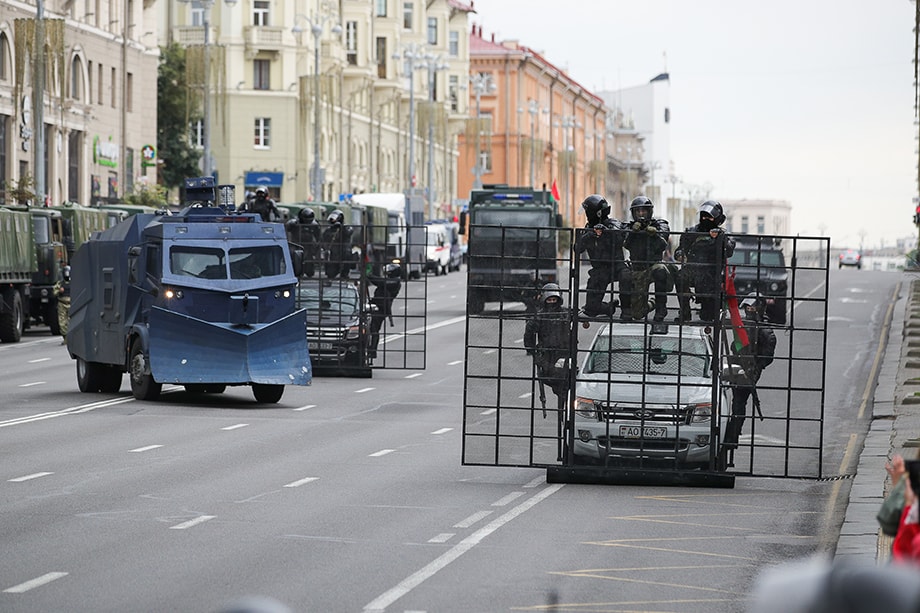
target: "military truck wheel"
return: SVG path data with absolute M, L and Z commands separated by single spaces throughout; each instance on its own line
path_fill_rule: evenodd
M 252 383 L 252 389 L 254 397 L 257 402 L 266 404 L 279 402 L 284 392 L 284 385 L 264 384 Z
M 76 368 L 78 387 L 81 392 L 86 393 L 94 393 L 100 391 L 102 375 L 101 370 L 103 368 L 101 364 L 86 361 L 81 358 L 76 358 Z
M 11 292 L 11 300 L 7 300 L 11 307 L 11 311 L 0 314 L 0 342 L 19 342 L 21 338 L 24 328 L 24 321 L 22 304 L 19 292 L 14 289 Z
M 161 392 L 162 384 L 155 382 L 152 376 L 149 372 L 147 361 L 144 355 L 142 345 L 138 339 L 132 343 L 129 364 L 129 374 L 132 392 L 135 398 L 139 400 L 156 400 Z
M 99 391 L 106 393 L 118 393 L 121 387 L 123 372 L 117 368 L 110 366 L 97 365 L 100 371 L 98 375 L 99 387 Z
M 49 304 L 45 309 L 43 316 L 44 321 L 48 326 L 52 335 L 57 336 L 61 336 L 61 329 L 58 315 L 57 304 Z

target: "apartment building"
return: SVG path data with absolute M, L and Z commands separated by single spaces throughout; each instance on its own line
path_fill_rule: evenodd
M 235 183 L 238 191 L 265 184 L 278 201 L 332 201 L 352 193 L 404 191 L 412 186 L 430 197 L 435 216 L 448 209 L 456 194 L 458 149 L 457 134 L 462 129 L 468 105 L 458 92 L 468 75 L 468 16 L 473 7 L 457 0 L 347 0 L 306 2 L 294 0 L 216 0 L 161 3 L 162 42 L 176 41 L 188 48 L 189 62 L 202 62 L 204 46 L 209 57 L 210 144 L 212 167 L 221 183 Z M 194 130 L 203 147 L 203 125 Z
M 38 9 L 37 2 L 0 0 L 0 202 L 8 202 L 6 184 L 28 176 L 36 180 L 37 200 L 56 203 L 67 201 L 83 203 L 120 199 L 139 180 L 156 181 L 156 80 L 159 51 L 156 42 L 156 17 L 151 0 L 44 0 L 41 24 L 37 23 Z

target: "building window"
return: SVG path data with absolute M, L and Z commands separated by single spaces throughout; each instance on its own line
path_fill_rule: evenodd
M 203 149 L 203 120 L 199 119 L 192 123 L 191 130 L 190 141 L 193 146 L 199 149 Z
M 449 55 L 452 57 L 459 57 L 459 32 L 455 31 L 449 31 Z
M 376 0 L 376 16 L 381 17 L 386 17 L 387 13 L 387 0 Z
M 761 215 L 757 215 L 757 234 L 765 234 L 765 216 Z
M 427 42 L 432 45 L 436 45 L 438 43 L 437 28 L 437 17 L 429 17 L 427 20 Z
M 745 234 L 749 232 L 749 220 L 747 215 L 741 215 L 741 225 L 740 232 Z
M 0 202 L 6 202 L 6 190 L 5 186 L 8 178 L 6 170 L 8 161 L 7 152 L 9 149 L 9 133 L 10 117 L 7 115 L 0 114 Z
M 103 87 L 103 66 L 100 62 L 97 67 L 98 68 L 97 72 L 98 76 L 97 83 L 97 104 L 101 106 L 104 104 Z
M 205 10 L 201 0 L 194 0 L 191 4 L 191 25 L 194 27 L 203 27 Z M 97 5 L 97 15 L 99 10 Z
M 80 200 L 79 191 L 79 180 L 81 175 L 80 168 L 80 152 L 82 140 L 82 132 L 78 131 L 71 131 L 68 136 L 68 157 L 67 161 L 68 167 L 68 200 L 76 202 Z
M 378 78 L 385 79 L 387 76 L 387 55 L 386 51 L 387 47 L 385 37 L 377 37 L 376 42 L 376 57 Z
M 411 30 L 413 26 L 414 4 L 413 2 L 403 2 L 403 29 Z
M 258 149 L 266 149 L 270 148 L 270 134 L 271 118 L 259 117 L 255 119 L 254 128 L 254 146 Z
M 117 75 L 116 68 L 112 67 L 110 72 L 111 80 L 111 85 L 110 89 L 111 95 L 111 107 L 116 109 L 117 95 Z
M 126 75 L 126 80 L 125 84 L 126 92 L 125 91 L 126 99 L 126 112 L 133 112 L 133 74 L 129 72 Z
M 94 68 L 92 61 L 87 61 L 87 75 L 88 79 L 87 88 L 87 103 L 91 104 L 93 102 L 92 98 L 93 94 L 93 80 L 94 76 L 93 72 Z
M 6 35 L 0 32 L 0 81 L 4 81 L 9 80 L 10 70 L 10 52 L 9 41 Z
M 134 153 L 134 149 L 126 146 L 125 173 L 124 193 L 130 193 L 134 191 L 134 178 L 135 174 Z
M 75 56 L 72 61 L 71 72 L 71 88 L 70 97 L 77 101 L 82 100 L 83 84 L 82 64 L 79 57 Z
M 253 26 L 266 26 L 270 25 L 269 20 L 269 8 L 270 2 L 267 0 L 255 0 L 253 4 Z
M 263 59 L 257 59 L 253 61 L 253 88 L 259 90 L 270 90 L 270 61 Z
M 347 21 L 345 29 L 345 46 L 347 63 L 350 65 L 357 65 L 357 21 Z
M 450 107 L 451 111 L 459 111 L 459 77 L 456 75 L 449 75 L 449 89 L 448 93 L 450 101 Z

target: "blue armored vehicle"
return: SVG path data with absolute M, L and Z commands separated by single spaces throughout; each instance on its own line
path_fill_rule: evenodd
M 70 326 L 66 339 L 69 353 L 76 361 L 78 388 L 83 392 L 118 392 L 123 373 L 128 372 L 133 396 L 144 401 L 158 398 L 163 384 L 183 385 L 189 392 L 220 393 L 228 386 L 250 385 L 257 402 L 274 403 L 281 399 L 285 385 L 309 385 L 313 376 L 307 343 L 305 310 L 295 308 L 295 291 L 301 258 L 292 257 L 283 224 L 263 222 L 259 215 L 234 211 L 232 186 L 215 186 L 211 176 L 186 180 L 186 208 L 177 214 L 137 214 L 94 236 L 77 250 L 72 263 Z

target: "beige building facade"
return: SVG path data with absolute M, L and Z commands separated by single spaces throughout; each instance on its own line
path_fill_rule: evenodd
M 36 201 L 87 203 L 120 199 L 139 181 L 155 182 L 157 106 L 156 99 L 158 54 L 154 0 L 45 0 L 41 25 L 36 24 L 37 6 L 34 0 L 26 2 L 0 0 L 0 201 L 8 203 L 6 184 L 28 176 L 36 180 Z
M 436 216 L 447 211 L 456 197 L 457 139 L 467 109 L 459 88 L 468 77 L 468 15 L 472 7 L 456 0 L 347 0 L 306 2 L 291 0 L 215 0 L 209 10 L 206 2 L 160 2 L 161 43 L 175 41 L 187 47 L 193 65 L 204 43 L 204 21 L 209 23 L 211 146 L 214 169 L 220 182 L 236 184 L 238 193 L 264 184 L 279 202 L 333 201 L 349 194 L 371 192 L 401 192 L 413 186 L 429 195 Z

